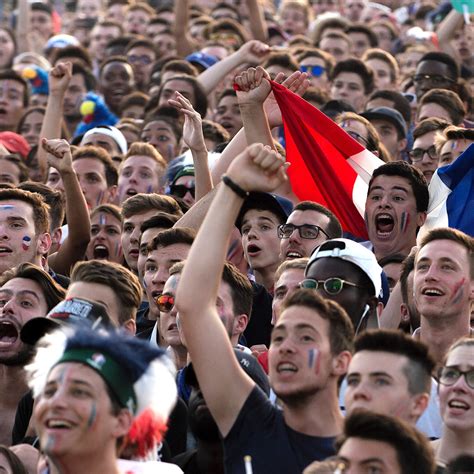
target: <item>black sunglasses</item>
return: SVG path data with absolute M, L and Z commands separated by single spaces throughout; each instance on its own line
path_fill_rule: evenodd
M 188 186 L 190 187 L 183 185 L 172 185 L 170 188 L 170 193 L 180 198 L 183 198 L 189 191 L 193 197 L 194 199 L 195 195 L 195 186 Z

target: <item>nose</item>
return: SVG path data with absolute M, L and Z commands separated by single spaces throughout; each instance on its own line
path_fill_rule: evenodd
M 1 309 L 0 316 L 3 317 L 8 316 L 6 315 L 11 315 L 15 314 L 15 307 L 14 298 L 12 298 L 8 300 Z
M 357 385 L 353 390 L 352 396 L 353 400 L 369 400 L 370 398 L 370 393 L 367 389 L 367 385 L 364 381 L 360 381 Z
M 152 284 L 157 285 L 163 288 L 166 281 L 169 275 L 169 271 L 162 267 L 158 267 L 157 271 L 153 274 L 152 280 Z
M 140 230 L 138 226 L 136 226 L 132 232 L 130 238 L 130 243 L 138 244 L 140 237 Z

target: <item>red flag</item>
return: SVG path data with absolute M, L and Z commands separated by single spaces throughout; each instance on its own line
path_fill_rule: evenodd
M 271 81 L 271 85 L 282 115 L 285 132 L 287 159 L 291 164 L 287 172 L 294 192 L 299 199 L 315 201 L 330 209 L 338 218 L 344 230 L 356 237 L 368 239 L 366 227 L 363 217 L 368 184 L 374 169 L 384 163 L 367 150 L 340 127 L 319 110 L 281 85 Z

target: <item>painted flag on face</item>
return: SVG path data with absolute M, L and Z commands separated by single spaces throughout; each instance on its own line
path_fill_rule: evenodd
M 285 132 L 287 159 L 291 164 L 287 172 L 294 192 L 299 199 L 315 201 L 330 209 L 338 218 L 344 231 L 358 238 L 368 239 L 366 225 L 363 217 L 369 182 L 374 170 L 384 162 L 367 150 L 322 112 L 286 88 L 272 81 L 271 83 L 274 95 L 281 111 Z
M 429 191 L 430 196 L 427 219 L 418 236 L 418 241 L 431 229 L 439 227 L 451 227 L 462 231 L 470 236 L 474 236 L 474 144 L 471 144 L 455 161 L 448 165 L 437 169 L 430 182 Z

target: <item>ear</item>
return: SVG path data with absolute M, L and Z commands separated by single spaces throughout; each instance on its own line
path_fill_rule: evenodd
M 352 354 L 348 351 L 344 351 L 334 356 L 332 364 L 333 364 L 332 371 L 333 374 L 339 377 L 347 373 L 348 367 L 352 357 Z
M 405 150 L 407 146 L 407 140 L 406 138 L 401 140 L 398 143 L 398 150 L 401 151 Z
M 133 336 L 135 336 L 136 332 L 136 322 L 134 319 L 130 319 L 123 324 L 122 323 L 122 328 Z
M 116 424 L 113 431 L 113 435 L 118 439 L 127 435 L 129 431 L 133 421 L 133 417 L 131 413 L 128 409 L 124 408 L 119 412 L 116 418 Z
M 373 297 L 368 298 L 366 302 L 367 306 L 368 304 L 371 312 L 377 309 L 379 302 L 378 298 L 374 296 L 371 296 Z
M 429 403 L 430 395 L 427 393 L 422 393 L 413 396 L 411 403 L 411 416 L 413 417 L 413 421 L 417 421 L 421 416 L 426 409 Z
M 238 335 L 242 334 L 245 330 L 248 324 L 249 320 L 248 316 L 245 314 L 240 314 L 234 318 L 233 331 L 233 335 Z
M 418 212 L 416 217 L 417 221 L 417 226 L 420 227 L 425 223 L 427 217 L 427 213 L 425 212 Z
M 37 247 L 36 245 L 37 254 L 43 256 L 43 255 L 47 255 L 49 250 L 51 247 L 52 241 L 51 237 L 49 233 L 43 233 L 38 236 L 37 241 Z
M 410 323 L 410 317 L 408 307 L 405 303 L 401 303 L 400 307 L 401 321 L 402 322 L 408 324 Z
M 55 229 L 54 230 L 51 234 L 52 248 L 53 246 L 57 246 L 59 247 L 61 241 L 62 235 L 62 229 L 63 228 L 59 227 Z
M 117 192 L 117 185 L 113 185 L 109 187 L 108 186 L 107 191 L 108 195 L 107 200 L 108 203 L 114 204 Z

